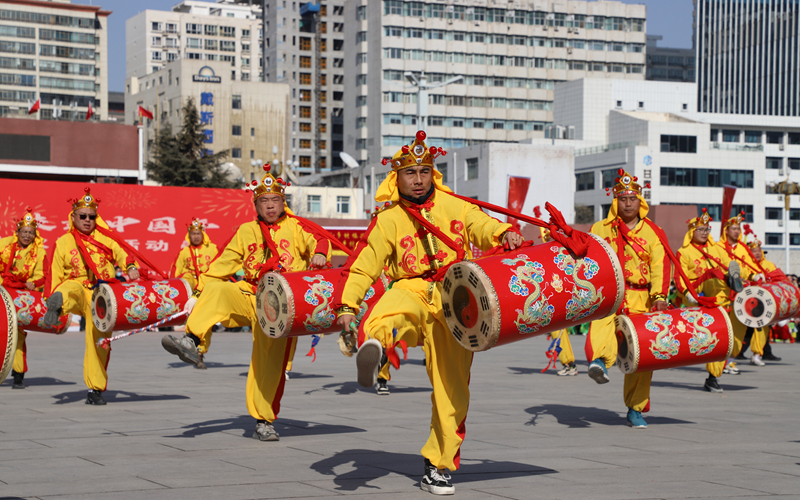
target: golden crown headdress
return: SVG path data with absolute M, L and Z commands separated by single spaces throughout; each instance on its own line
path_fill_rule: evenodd
M 266 194 L 277 194 L 285 197 L 285 188 L 291 185 L 291 183 L 275 177 L 270 172 L 271 168 L 271 164 L 265 164 L 263 168 L 266 173 L 260 181 L 253 180 L 251 183 L 246 185 L 245 189 L 252 191 L 254 200 Z
M 22 227 L 31 227 L 36 229 L 38 225 L 38 221 L 34 218 L 33 214 L 33 210 L 30 206 L 26 208 L 27 213 L 19 219 L 15 219 L 17 228 L 18 230 Z
M 739 225 L 743 222 L 745 221 L 745 211 L 741 211 L 740 213 L 726 221 L 723 226 L 723 230 L 729 226 L 734 225 Z
M 92 209 L 96 211 L 101 200 L 91 195 L 89 186 L 84 189 L 85 193 L 82 197 L 69 199 L 67 201 L 72 204 L 72 210 L 73 212 L 79 209 L 84 208 L 88 208 Z
M 194 230 L 204 231 L 205 227 L 203 223 L 203 222 L 196 218 L 193 218 L 191 222 L 192 223 L 187 224 L 187 232 Z
M 392 169 L 396 171 L 413 166 L 425 166 L 434 167 L 433 161 L 439 156 L 444 156 L 447 154 L 445 150 L 434 146 L 428 147 L 424 141 L 427 136 L 425 132 L 420 130 L 416 134 L 416 139 L 410 146 L 405 145 L 395 154 L 391 160 L 385 158 L 380 162 L 384 165 L 391 163 Z
M 688 228 L 690 229 L 694 229 L 700 226 L 704 225 L 708 225 L 714 219 L 707 213 L 707 209 L 704 207 L 702 210 L 702 214 L 698 217 L 687 220 Z
M 614 198 L 625 195 L 641 195 L 643 187 L 638 184 L 638 177 L 632 176 L 620 168 L 618 171 L 618 176 L 615 180 L 616 185 L 613 188 L 613 192 Z M 611 188 L 606 188 L 607 196 L 611 196 Z M 650 189 L 650 184 L 646 182 L 644 188 Z
M 758 238 L 754 237 L 754 239 L 748 242 L 747 245 L 752 249 L 758 248 L 762 247 L 762 243 Z

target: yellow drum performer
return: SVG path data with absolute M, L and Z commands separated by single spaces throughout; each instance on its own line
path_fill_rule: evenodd
M 469 379 L 473 353 L 463 348 L 448 330 L 442 311 L 441 280 L 450 265 L 471 256 L 470 243 L 484 250 L 504 243 L 513 250 L 524 241 L 517 232 L 510 231 L 511 225 L 493 219 L 473 205 L 450 195 L 451 191 L 442 184 L 442 174 L 434 169 L 434 159 L 445 152 L 424 143 L 425 132 L 419 131 L 413 144 L 402 148 L 391 160 L 392 170 L 377 190 L 376 200 L 384 206 L 374 218 L 343 270 L 334 301 L 339 323 L 346 332 L 355 327 L 355 314 L 368 288 L 378 279 L 385 266 L 395 281 L 364 322 L 365 341 L 357 353 L 358 383 L 366 388 L 375 386 L 384 354 L 403 339 L 410 348 L 422 344 L 428 374 L 433 390 L 431 428 L 428 440 L 421 451 L 424 461 L 424 475 L 420 484 L 421 488 L 434 494 L 451 494 L 455 491 L 444 469 L 457 470 L 460 463 L 460 447 L 465 435 L 465 423 L 469 401 Z
M 246 388 L 246 401 L 248 412 L 257 420 L 253 437 L 262 441 L 277 441 L 279 437 L 272 424 L 278 415 L 286 378 L 284 372 L 296 342 L 296 338 L 270 339 L 263 331 L 256 317 L 256 287 L 261 275 L 271 271 L 301 271 L 311 267 L 324 267 L 331 257 L 330 242 L 307 231 L 286 206 L 284 192 L 286 183 L 270 174 L 268 164 L 263 179 L 247 186 L 252 192 L 257 219 L 240 226 L 230 241 L 211 264 L 208 270 L 200 276 L 194 295 L 187 303 L 184 310 L 189 312 L 185 335 L 181 339 L 169 334 L 162 339 L 162 346 L 185 362 L 196 365 L 200 360 L 199 349 L 215 324 L 220 323 L 227 327 L 251 326 L 254 341 Z M 245 279 L 234 284 L 228 279 L 240 270 L 244 271 Z
M 7 288 L 16 288 L 41 291 L 45 281 L 44 264 L 46 254 L 43 238 L 38 235 L 37 226 L 38 224 L 33 215 L 32 210 L 29 206 L 26 214 L 16 222 L 17 228 L 15 235 L 0 239 L 0 276 L 2 276 L 2 285 Z M 18 340 L 12 370 L 13 382 L 12 389 L 25 389 L 24 376 L 28 369 L 27 358 L 26 332 L 20 327 L 18 333 Z

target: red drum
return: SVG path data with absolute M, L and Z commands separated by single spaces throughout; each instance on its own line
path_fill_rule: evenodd
M 0 326 L 0 381 L 4 381 L 12 369 L 18 338 L 16 314 L 15 308 L 11 297 L 6 288 L 0 286 L 0 322 L 3 322 Z
M 728 313 L 721 307 L 709 308 L 691 307 L 629 316 L 621 315 L 616 318 L 616 333 L 619 346 L 616 364 L 623 373 L 628 374 L 721 361 L 728 359 L 732 354 L 734 346 L 733 330 Z
M 31 331 L 58 334 L 63 334 L 68 328 L 71 322 L 71 314 L 61 315 L 57 328 L 45 327 L 43 324 L 43 319 L 46 312 L 46 304 L 43 297 L 43 293 L 38 291 L 30 291 L 26 289 L 8 288 L 6 290 L 12 298 L 16 311 L 18 328 L 29 332 Z
M 335 323 L 336 317 L 330 304 L 341 274 L 341 268 L 324 270 L 296 272 L 282 274 L 269 272 L 260 279 L 256 294 L 256 311 L 259 324 L 266 335 L 271 338 L 280 338 L 332 332 L 339 330 Z M 388 287 L 388 281 L 382 276 L 368 291 L 356 317 L 359 322 L 367 312 L 370 306 L 376 303 Z
M 748 286 L 741 292 L 737 294 L 734 300 L 734 311 L 738 320 L 747 327 L 759 328 L 776 323 L 789 318 L 800 316 L 800 290 L 789 281 L 778 281 Z
M 442 282 L 442 296 L 443 312 L 450 331 L 464 348 L 475 352 L 568 328 L 613 314 L 620 306 L 624 297 L 624 280 L 621 266 L 613 249 L 600 237 L 591 234 L 592 238 L 587 256 L 577 260 L 560 244 L 553 242 L 523 248 L 500 255 L 456 263 L 449 268 Z
M 161 281 L 141 281 L 100 284 L 95 288 L 92 299 L 92 319 L 96 328 L 105 334 L 115 331 L 136 329 L 153 324 L 166 317 L 180 312 L 192 294 L 192 289 L 186 281 L 180 278 L 172 278 Z M 163 326 L 181 325 L 187 319 L 183 316 L 164 324 Z

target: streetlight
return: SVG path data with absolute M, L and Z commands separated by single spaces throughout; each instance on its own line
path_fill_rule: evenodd
M 251 166 L 255 171 L 255 172 L 251 172 L 251 181 L 255 179 L 256 173 L 263 164 L 262 159 L 251 159 L 250 162 Z
M 788 275 L 790 272 L 790 243 L 789 239 L 790 235 L 789 228 L 790 199 L 790 195 L 796 194 L 800 194 L 800 184 L 790 181 L 788 174 L 786 180 L 780 182 L 771 187 L 773 192 L 784 195 L 785 211 L 784 219 L 785 231 L 785 250 L 786 254 L 785 261 L 785 271 Z
M 441 87 L 454 83 L 463 79 L 463 76 L 456 76 L 442 82 L 433 84 L 429 84 L 424 72 L 422 72 L 418 79 L 412 72 L 406 71 L 404 75 L 410 84 L 417 87 L 417 122 L 419 130 L 425 130 L 428 113 L 428 90 Z

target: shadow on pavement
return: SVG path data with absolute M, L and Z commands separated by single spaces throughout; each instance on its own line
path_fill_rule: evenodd
M 26 377 L 24 380 L 26 387 L 31 386 L 46 386 L 69 385 L 76 385 L 76 382 L 65 381 L 57 379 L 50 377 Z M 9 376 L 8 380 L 8 384 L 3 385 L 11 385 L 13 380 Z
M 190 399 L 189 396 L 174 394 L 143 395 L 131 392 L 123 391 L 107 391 L 103 394 L 108 403 L 142 402 L 151 401 L 177 400 Z M 86 401 L 87 390 L 82 390 L 74 392 L 66 392 L 52 396 L 57 401 L 53 404 L 66 404 Z
M 539 417 L 543 415 L 551 415 L 556 418 L 557 422 L 570 428 L 587 428 L 593 424 L 612 425 L 627 425 L 625 413 L 591 407 L 584 407 L 568 405 L 549 404 L 529 408 L 524 411 L 534 416 L 525 425 L 535 426 Z M 693 424 L 693 422 L 665 417 L 649 416 L 645 414 L 646 422 L 656 424 Z
M 256 424 L 255 420 L 249 414 L 235 417 L 205 421 L 184 426 L 183 434 L 167 436 L 173 438 L 192 438 L 203 435 L 230 431 L 241 430 L 244 437 L 251 437 Z M 362 428 L 340 425 L 332 425 L 279 418 L 274 423 L 275 428 L 281 436 L 304 436 L 362 432 L 367 432 Z
M 519 367 L 506 367 L 511 371 L 512 371 L 514 375 L 527 375 L 540 374 L 543 366 L 538 368 L 534 367 L 535 368 Z
M 302 379 L 325 378 L 332 378 L 332 375 L 316 374 L 307 374 L 291 371 L 289 374 L 289 380 Z
M 374 480 L 393 474 L 404 475 L 409 479 L 409 487 L 417 486 L 423 472 L 423 458 L 416 454 L 394 453 L 364 449 L 352 449 L 343 451 L 312 464 L 311 468 L 322 475 L 335 476 L 336 489 L 342 491 L 355 491 L 361 488 L 379 490 L 379 486 L 368 484 Z M 462 459 L 461 468 L 453 473 L 453 482 L 456 486 L 467 482 L 558 473 L 551 469 L 513 462 L 486 460 L 470 460 Z M 337 474 L 334 469 L 349 464 L 352 470 L 343 474 Z M 418 473 L 408 473 L 407 471 L 418 471 Z
M 703 385 L 704 379 L 699 379 L 697 384 L 691 384 L 668 382 L 654 380 L 651 382 L 651 386 L 656 387 L 662 387 L 682 389 L 703 391 Z M 757 387 L 749 386 L 730 385 L 725 382 L 731 379 L 727 377 L 724 379 L 720 379 L 720 387 L 725 391 L 740 391 L 757 389 Z M 705 370 L 702 371 L 706 374 Z
M 250 367 L 246 364 L 227 364 L 210 361 L 204 361 L 208 369 L 209 368 L 233 368 Z M 195 366 L 191 364 L 183 362 L 172 362 L 167 365 L 171 368 L 195 368 Z
M 347 382 L 334 383 L 324 385 L 319 388 L 305 392 L 304 394 L 307 395 L 320 391 L 335 390 L 336 393 L 342 395 L 350 395 L 359 392 L 363 392 L 373 394 L 376 392 L 371 388 L 365 388 L 361 386 L 356 382 L 349 381 Z M 432 390 L 427 387 L 400 387 L 392 386 L 391 381 L 389 381 L 390 392 L 395 393 L 429 392 Z

